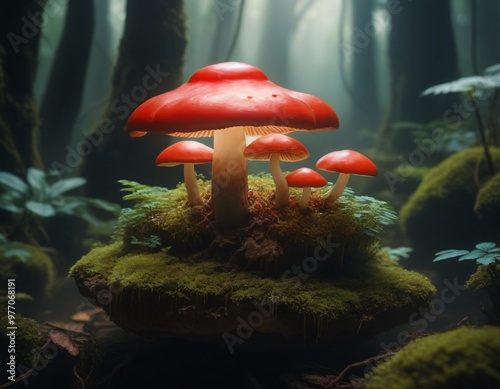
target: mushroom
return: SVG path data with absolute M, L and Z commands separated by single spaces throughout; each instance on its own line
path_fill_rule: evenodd
M 156 166 L 161 166 L 172 167 L 180 164 L 184 164 L 184 182 L 188 196 L 188 202 L 191 207 L 202 204 L 202 200 L 200 196 L 195 174 L 194 165 L 197 164 L 212 162 L 213 156 L 213 149 L 201 143 L 194 141 L 181 141 L 168 147 L 161 152 L 156 159 Z
M 287 182 L 280 167 L 280 161 L 296 162 L 308 158 L 309 154 L 307 150 L 303 144 L 297 140 L 288 136 L 281 134 L 268 134 L 256 139 L 245 148 L 244 155 L 247 159 L 254 160 L 270 160 L 270 171 L 276 186 L 275 201 L 276 205 L 281 206 L 287 203 L 289 195 L 289 190 Z
M 130 136 L 135 137 L 143 136 L 148 132 L 160 133 L 175 136 L 193 137 L 214 136 L 214 151 L 212 167 L 212 203 L 215 221 L 218 229 L 228 229 L 241 226 L 246 222 L 248 213 L 248 190 L 247 163 L 243 153 L 245 146 L 245 135 L 264 135 L 270 133 L 286 133 L 299 130 L 312 131 L 323 129 L 337 129 L 339 124 L 337 114 L 326 102 L 314 96 L 289 90 L 272 83 L 262 71 L 250 65 L 237 62 L 227 62 L 207 66 L 194 73 L 188 82 L 171 91 L 154 97 L 141 104 L 130 116 L 127 123 L 127 131 Z
M 327 183 L 326 179 L 319 173 L 311 169 L 303 167 L 305 168 L 300 168 L 286 175 L 286 180 L 289 186 L 290 187 L 299 188 L 303 188 L 302 194 L 301 198 L 299 202 L 299 208 L 304 209 L 308 208 L 308 204 L 311 196 L 311 187 L 318 188 L 325 186 Z
M 346 186 L 351 174 L 366 176 L 376 176 L 378 172 L 376 165 L 368 158 L 359 152 L 351 150 L 341 150 L 329 153 L 319 159 L 316 164 L 316 167 L 321 170 L 336 172 L 340 173 L 338 178 L 328 195 L 324 197 L 325 202 L 333 202 L 337 200 L 343 192 Z

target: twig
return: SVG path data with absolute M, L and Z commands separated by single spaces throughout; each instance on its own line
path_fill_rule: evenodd
M 491 173 L 493 176 L 495 173 L 495 168 L 493 163 L 491 157 L 485 135 L 483 124 L 480 116 L 479 109 L 479 103 L 475 97 L 472 92 L 468 92 L 466 93 L 474 104 L 474 112 L 477 123 L 477 127 L 486 160 L 486 162 Z
M 351 369 L 369 364 L 396 354 L 396 351 L 388 351 L 390 352 L 373 357 L 369 358 L 365 360 L 348 365 L 335 379 L 328 384 L 325 388 L 331 388 L 333 387 L 341 381 Z

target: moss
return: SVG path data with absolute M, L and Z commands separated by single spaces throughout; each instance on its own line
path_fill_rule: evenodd
M 311 276 L 302 281 L 291 276 L 285 279 L 262 277 L 254 273 L 237 271 L 229 266 L 213 260 L 200 260 L 198 254 L 180 258 L 163 251 L 152 253 L 127 253 L 122 244 L 118 243 L 94 249 L 71 269 L 70 275 L 76 278 L 83 294 L 91 297 L 99 288 L 84 286 L 84 281 L 97 277 L 104 280 L 101 287 L 108 287 L 117 292 L 110 305 L 104 307 L 120 326 L 141 333 L 167 334 L 187 330 L 176 326 L 178 322 L 195 333 L 213 336 L 235 329 L 238 315 L 244 317 L 255 310 L 254 302 L 272 302 L 276 313 L 266 328 L 261 328 L 263 332 L 292 334 L 297 337 L 302 336 L 304 323 L 309 323 L 308 339 L 316 338 L 321 325 L 335 332 L 324 332 L 325 339 L 334 338 L 341 340 L 345 337 L 367 336 L 380 329 L 389 327 L 407 319 L 407 315 L 420 306 L 426 305 L 434 292 L 434 288 L 427 279 L 417 273 L 406 271 L 381 253 L 363 268 L 348 276 L 340 277 L 334 281 L 321 280 Z M 179 312 L 187 307 L 201 313 L 185 322 Z M 223 312 L 222 316 L 215 316 L 207 321 L 208 312 Z M 367 317 L 376 318 L 364 324 Z M 363 324 L 363 330 L 358 331 Z
M 487 289 L 493 287 L 498 287 L 498 283 L 500 282 L 500 261 L 486 265 L 479 265 L 477 269 L 470 277 L 467 281 L 465 285 L 469 288 L 478 291 L 478 290 Z
M 49 296 L 55 275 L 55 271 L 53 263 L 50 257 L 39 247 L 18 242 L 9 242 L 8 244 L 0 247 L 0 267 L 1 281 L 5 286 L 7 278 L 12 278 L 16 279 L 16 291 L 19 293 L 24 293 L 30 296 L 36 300 L 44 300 Z M 6 255 L 17 251 L 21 252 L 21 256 L 16 255 L 10 256 Z
M 366 389 L 375 389 L 424 388 L 428 389 L 491 388 L 500 387 L 500 328 L 488 326 L 481 328 L 463 327 L 449 332 L 427 336 L 416 340 L 404 348 L 393 357 L 377 366 L 367 375 L 365 385 Z
M 15 320 L 15 325 L 17 328 L 15 331 L 15 346 L 16 366 L 23 365 L 30 367 L 33 365 L 33 361 L 43 344 L 42 336 L 39 331 L 39 326 L 37 322 L 31 319 L 23 317 L 18 313 L 16 313 Z M 0 323 L 0 330 L 3 335 L 3 341 L 2 350 L 7 353 L 10 339 L 6 335 L 11 330 L 7 330 L 7 313 L 4 307 L 2 308 L 0 314 L 1 318 Z
M 474 211 L 479 215 L 481 219 L 493 223 L 497 223 L 500 218 L 500 173 L 497 173 L 481 187 L 477 195 L 474 207 Z
M 458 242 L 462 245 L 472 245 L 479 241 L 493 240 L 500 232 L 498 225 L 494 228 L 483 223 L 474 212 L 474 206 L 478 190 L 476 181 L 485 182 L 491 177 L 484 159 L 483 150 L 479 148 L 473 148 L 454 154 L 426 174 L 421 184 L 402 209 L 400 216 L 407 236 L 416 247 L 416 250 L 426 250 L 427 254 L 452 247 Z M 490 151 L 495 164 L 500 168 L 500 149 L 491 147 Z
M 386 203 L 347 193 L 332 205 L 325 205 L 321 199 L 322 191 L 313 193 L 309 209 L 301 211 L 296 204 L 302 192 L 291 190 L 291 197 L 287 206 L 279 208 L 274 205 L 274 182 L 268 174 L 249 175 L 249 188 L 250 216 L 247 226 L 229 236 L 220 236 L 213 225 L 209 181 L 199 180 L 200 192 L 205 203 L 202 207 L 188 208 L 186 194 L 183 184 L 172 190 L 141 185 L 124 181 L 133 193 L 125 197 L 136 202 L 133 208 L 125 211 L 119 221 L 120 237 L 128 251 L 144 251 L 148 246 L 150 252 L 165 247 L 170 247 L 171 252 L 179 256 L 188 255 L 201 250 L 210 250 L 208 256 L 223 259 L 240 268 L 265 272 L 269 275 L 279 275 L 292 264 L 301 262 L 305 255 L 312 252 L 318 244 L 318 240 L 333 240 L 342 245 L 342 249 L 335 252 L 322 272 L 329 276 L 344 263 L 344 258 L 350 258 L 350 263 L 369 259 L 378 248 L 378 233 L 382 228 L 382 220 L 390 210 Z M 156 248 L 150 242 L 157 237 L 159 243 Z

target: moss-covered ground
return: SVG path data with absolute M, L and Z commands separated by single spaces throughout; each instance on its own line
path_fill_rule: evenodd
M 496 223 L 485 222 L 485 218 L 478 214 L 481 210 L 488 208 L 487 219 L 498 221 L 500 217 L 500 213 L 492 213 L 491 203 L 499 204 L 499 193 L 489 190 L 490 185 L 495 188 L 496 179 L 492 182 L 492 177 L 485 161 L 482 148 L 477 147 L 453 154 L 426 174 L 420 186 L 401 210 L 401 220 L 408 238 L 419 252 L 423 250 L 430 259 L 433 253 L 444 249 L 455 248 L 459 243 L 461 247 L 471 246 L 481 241 L 496 241 L 500 233 L 500 224 Z M 494 163 L 500 170 L 500 148 L 491 147 L 490 152 Z
M 500 328 L 491 326 L 481 328 L 462 327 L 456 330 L 429 336 L 415 340 L 390 359 L 381 363 L 367 376 L 366 389 L 415 389 L 419 388 L 434 389 L 485 388 L 500 388 Z
M 124 182 L 131 193 L 126 198 L 137 201 L 135 206 L 122 214 L 114 244 L 93 249 L 70 270 L 82 293 L 107 310 L 118 325 L 137 333 L 155 335 L 182 335 L 189 338 L 220 339 L 223 333 L 237 331 L 242 319 L 251 321 L 252 312 L 261 313 L 266 319 L 254 325 L 256 332 L 281 336 L 286 339 L 345 341 L 366 337 L 406 320 L 413 310 L 427 305 L 435 289 L 428 280 L 417 273 L 406 271 L 380 251 L 378 235 L 384 225 L 394 221 L 395 215 L 387 204 L 348 191 L 338 202 L 330 206 L 324 205 L 319 192 L 312 195 L 310 210 L 302 211 L 295 205 L 301 193 L 293 191 L 287 208 L 276 208 L 273 203 L 273 182 L 267 175 L 249 177 L 250 216 L 248 224 L 240 230 L 230 234 L 220 234 L 212 225 L 208 182 L 200 180 L 201 193 L 207 204 L 196 208 L 187 207 L 184 186 L 172 190 L 153 188 L 130 182 Z

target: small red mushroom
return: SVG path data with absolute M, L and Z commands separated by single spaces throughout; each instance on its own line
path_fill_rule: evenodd
M 316 164 L 316 167 L 321 170 L 336 172 L 340 173 L 336 182 L 328 195 L 324 197 L 325 202 L 333 202 L 337 200 L 343 192 L 346 186 L 351 174 L 366 176 L 376 176 L 378 172 L 376 165 L 368 158 L 359 152 L 351 150 L 341 150 L 329 153 L 319 159 Z
M 156 166 L 160 166 L 172 167 L 180 164 L 184 164 L 184 182 L 188 196 L 188 202 L 191 207 L 202 204 L 202 200 L 199 193 L 194 167 L 195 164 L 199 164 L 212 162 L 213 156 L 213 149 L 205 145 L 195 141 L 181 141 L 164 149 L 158 156 L 156 160 Z
M 311 169 L 303 167 L 305 168 L 300 168 L 286 175 L 286 180 L 289 186 L 290 187 L 299 188 L 303 188 L 302 196 L 299 202 L 299 208 L 303 209 L 307 209 L 311 194 L 311 187 L 318 188 L 325 186 L 327 183 L 326 179 L 319 173 Z
M 289 195 L 289 190 L 287 182 L 280 167 L 280 161 L 294 162 L 303 160 L 309 157 L 309 153 L 303 144 L 297 140 L 288 136 L 281 134 L 268 134 L 256 139 L 245 148 L 244 155 L 247 159 L 254 160 L 270 160 L 270 171 L 276 186 L 275 202 L 279 207 L 287 203 Z
M 286 133 L 294 131 L 314 131 L 328 129 L 333 130 L 338 128 L 339 124 L 337 114 L 326 102 L 317 97 L 283 88 L 271 82 L 261 70 L 248 64 L 236 62 L 227 62 L 207 66 L 194 73 L 188 82 L 175 89 L 152 98 L 141 104 L 128 119 L 127 130 L 129 136 L 136 137 L 142 136 L 149 132 L 188 137 L 214 136 L 214 154 L 212 166 L 212 203 L 215 222 L 222 229 L 229 229 L 242 226 L 247 220 L 249 203 L 248 196 L 247 162 L 243 154 L 245 147 L 245 135 L 263 135 L 271 133 Z

